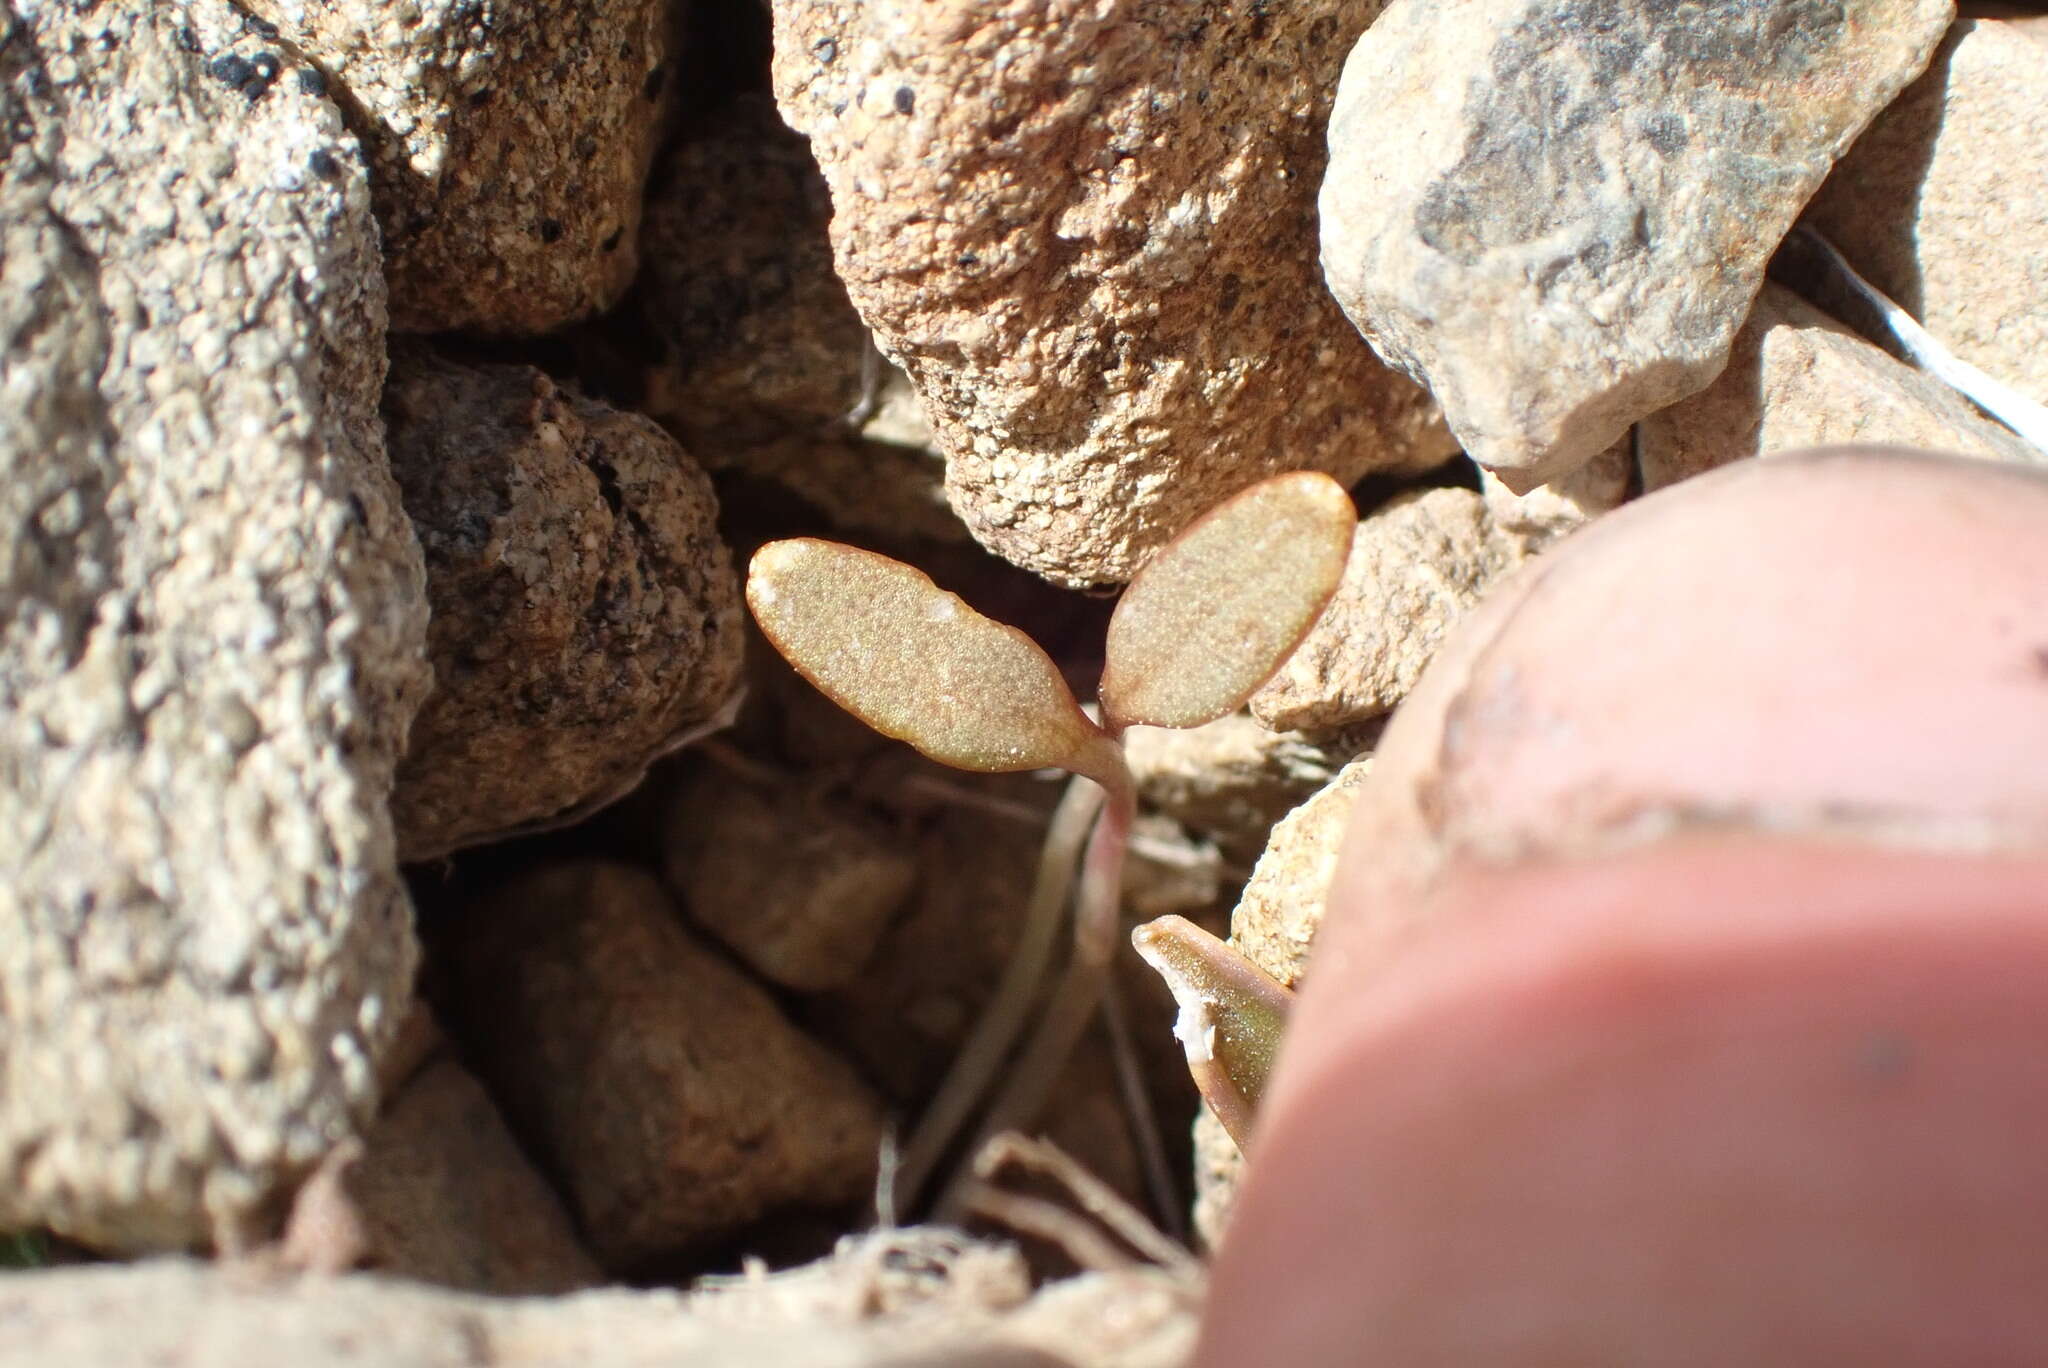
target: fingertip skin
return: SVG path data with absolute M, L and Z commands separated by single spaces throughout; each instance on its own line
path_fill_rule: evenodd
M 1786 1363 L 2048 1363 L 2048 971 L 2048 861 L 1880 852 L 1858 847 L 1734 838 L 1676 843 L 1618 857 L 1452 876 L 1431 895 L 1430 922 L 1446 929 L 1363 984 L 1310 979 L 1215 1273 L 1199 1364 Z

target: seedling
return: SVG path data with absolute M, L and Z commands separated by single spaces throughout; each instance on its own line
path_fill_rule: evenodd
M 1128 726 L 1196 727 L 1234 711 L 1285 662 L 1323 612 L 1341 577 L 1357 517 L 1343 488 L 1323 474 L 1294 472 L 1260 482 L 1212 509 L 1157 552 L 1123 592 L 1108 627 L 1097 722 L 1081 709 L 1052 660 L 1020 631 L 984 617 L 915 569 L 874 553 L 811 538 L 762 546 L 751 562 L 746 599 L 768 640 L 827 696 L 877 730 L 947 765 L 988 773 L 1059 767 L 1089 782 L 1073 784 L 1052 820 L 1019 946 L 993 999 L 906 1145 L 894 1181 L 905 1203 L 913 1202 L 1003 1066 L 1028 1016 L 1072 891 L 1073 947 L 1062 979 L 978 1131 L 980 1138 L 1029 1125 L 1104 996 L 1114 947 L 1122 868 L 1137 799 L 1120 740 Z
M 1132 940 L 1142 958 L 1165 979 L 1180 1008 L 1175 1030 L 1203 1099 L 1240 1150 L 1246 1150 L 1252 1122 L 1291 1010 L 1293 993 L 1212 934 L 1178 916 L 1164 916 L 1135 929 Z

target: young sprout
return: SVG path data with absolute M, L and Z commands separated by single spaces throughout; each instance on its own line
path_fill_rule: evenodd
M 1080 709 L 1053 662 L 1021 632 L 984 617 L 912 567 L 837 543 L 808 539 L 770 543 L 757 552 L 748 570 L 747 601 L 768 640 L 826 695 L 877 730 L 949 765 L 988 773 L 1057 767 L 1094 782 L 1065 799 L 1052 824 L 1024 932 L 1003 982 L 904 1150 L 895 1183 L 905 1201 L 914 1201 L 1010 1052 L 1037 991 L 1085 832 L 1068 967 L 1000 1095 L 987 1107 L 979 1137 L 1029 1126 L 1103 997 L 1116 940 L 1122 867 L 1137 800 L 1120 742 L 1128 725 L 1194 727 L 1233 712 L 1286 661 L 1322 612 L 1340 580 L 1357 517 L 1346 492 L 1325 474 L 1291 473 L 1264 480 L 1212 509 L 1156 553 L 1123 593 L 1109 623 L 1097 723 Z
M 1180 1010 L 1174 1033 L 1182 1044 L 1192 1074 L 1206 1102 L 1240 1150 L 1246 1150 L 1251 1121 L 1273 1063 L 1292 1003 L 1293 993 L 1214 935 L 1178 916 L 1165 916 L 1136 928 L 1131 939 L 1142 958 L 1166 980 Z

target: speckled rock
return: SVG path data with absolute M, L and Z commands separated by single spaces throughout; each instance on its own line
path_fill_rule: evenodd
M 842 986 L 863 971 L 889 921 L 911 892 L 918 870 L 908 850 L 869 816 L 790 781 L 760 785 L 719 766 L 706 766 L 678 785 L 668 800 L 663 857 L 665 878 L 693 919 L 764 977 L 792 989 L 814 991 Z
M 1894 299 L 1957 355 L 2040 403 L 2048 403 L 2048 144 L 2035 134 L 2048 99 L 2048 22 L 1966 19 L 1956 24 L 1924 74 L 1870 125 L 1814 199 L 1808 216 L 1867 279 Z
M 953 505 L 978 539 L 1009 560 L 1067 585 L 1123 581 L 1179 527 L 1230 493 L 1282 468 L 1324 468 L 1347 482 L 1370 470 L 1430 466 L 1453 450 L 1423 393 L 1376 363 L 1325 296 L 1315 267 L 1314 188 L 1322 172 L 1321 133 L 1338 54 L 1370 19 L 1377 5 L 1336 0 L 1254 9 L 1211 0 L 781 0 L 776 5 L 776 92 L 786 118 L 810 139 L 834 198 L 833 239 L 839 273 L 884 353 L 909 373 L 933 421 Z
M 1767 283 L 1748 324 L 1737 339 L 1727 372 L 1705 391 L 1644 421 L 1640 428 L 1644 488 L 1654 489 L 1746 457 L 1856 442 L 1906 445 L 2033 464 L 2042 458 L 2010 431 L 1986 418 L 1955 391 L 1852 334 L 1784 288 Z
M 1332 292 L 1384 358 L 1430 385 L 1467 452 L 1520 492 L 1568 473 L 1609 446 L 1637 419 L 1702 388 L 1720 371 L 1772 252 L 1843 148 L 1923 66 L 1954 13 L 1953 0 L 1722 0 L 1687 7 L 1683 22 L 1629 0 L 1395 0 L 1348 58 L 1330 126 L 1331 166 L 1321 194 L 1323 258 Z
M 317 67 L 300 78 L 311 87 L 330 86 L 370 155 L 395 331 L 536 334 L 594 313 L 614 300 L 634 276 L 641 195 L 670 84 L 678 9 L 663 0 L 249 0 L 250 26 L 272 58 L 295 50 Z M 208 62 L 228 54 L 202 47 Z
M 796 1030 L 764 990 L 694 938 L 654 876 L 625 865 L 588 861 L 546 866 L 517 878 L 463 910 L 462 926 L 446 949 L 454 994 L 446 1024 L 514 1126 L 562 1183 L 589 1247 L 611 1271 L 703 1244 L 782 1207 L 852 1204 L 869 1193 L 881 1138 L 881 1114 L 874 1098 L 845 1063 Z
M 415 724 L 393 803 L 402 855 L 417 860 L 530 827 L 566 821 L 632 787 L 652 760 L 711 723 L 738 685 L 743 651 L 737 577 L 715 527 L 717 507 L 708 479 L 655 423 L 566 392 L 529 366 L 457 364 L 416 344 L 397 348 L 384 400 L 392 462 L 425 551 L 433 616 L 428 639 L 437 685 Z
M 1348 763 L 1329 784 L 1274 827 L 1269 842 L 1231 917 L 1230 945 L 1285 985 L 1294 988 L 1303 976 L 1359 788 L 1370 771 L 1370 757 Z M 1244 1162 L 1233 1141 L 1205 1110 L 1194 1126 L 1196 1197 L 1194 1212 L 1197 1231 L 1211 1245 L 1221 1237 Z
M 421 563 L 385 463 L 375 406 L 383 368 L 384 300 L 364 166 L 337 113 L 223 1 L 0 5 L 0 532 L 6 569 L 0 628 L 0 1151 L 0 1228 L 44 1224 L 101 1248 L 133 1250 L 260 1237 L 282 1190 L 373 1111 L 376 1062 L 399 1024 L 416 956 L 385 805 L 402 736 L 428 684 Z
M 12 1333 L 0 1340 L 0 1368 L 105 1368 L 147 1362 L 158 1368 L 381 1368 L 471 1368 L 480 1362 L 512 1366 L 583 1363 L 612 1368 L 743 1368 L 800 1364 L 808 1368 L 924 1368 L 969 1363 L 990 1368 L 1179 1368 L 1191 1354 L 1200 1289 L 1184 1277 L 1149 1268 L 1072 1278 L 1032 1294 L 1028 1269 L 1015 1249 L 929 1228 L 878 1232 L 848 1241 L 826 1261 L 693 1293 L 612 1289 L 559 1298 L 494 1298 L 360 1275 L 331 1279 L 260 1279 L 239 1270 L 173 1260 L 12 1275 L 0 1281 L 0 1316 Z
M 1273 731 L 1241 712 L 1190 730 L 1132 726 L 1125 735 L 1126 755 L 1144 802 L 1218 842 L 1228 856 L 1249 867 L 1264 849 L 1275 823 L 1328 782 L 1346 760 L 1371 744 L 1371 730 L 1326 741 L 1295 732 Z
M 1453 486 L 1402 495 L 1360 521 L 1337 593 L 1306 639 L 1276 675 L 1248 703 L 1252 715 L 1271 729 L 1318 732 L 1354 726 L 1390 711 L 1409 690 L 1447 631 L 1512 563 L 1511 554 L 1494 533 L 1481 495 Z
M 343 1179 L 366 1236 L 367 1266 L 387 1275 L 502 1296 L 560 1293 L 599 1284 L 602 1273 L 580 1245 L 561 1202 L 522 1153 L 479 1083 L 457 1064 L 445 1057 L 430 1061 L 389 1101 L 365 1141 L 364 1152 Z
M 642 231 L 643 272 L 634 303 L 663 352 L 647 371 L 645 407 L 712 470 L 735 468 L 785 485 L 843 527 L 943 538 L 965 538 L 966 530 L 945 504 L 942 463 L 907 378 L 877 355 L 834 270 L 827 229 L 832 205 L 806 141 L 786 127 L 766 95 L 741 97 L 696 127 L 666 155 L 657 171 Z

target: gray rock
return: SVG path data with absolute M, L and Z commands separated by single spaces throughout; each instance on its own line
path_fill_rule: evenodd
M 658 0 L 251 0 L 245 8 L 273 33 L 270 48 L 301 53 L 318 67 L 304 78 L 332 86 L 369 154 L 391 288 L 392 327 L 405 333 L 457 330 L 533 335 L 596 312 L 616 299 L 634 276 L 641 193 L 669 97 L 680 7 Z
M 464 910 L 462 929 L 446 951 L 454 992 L 447 1025 L 513 1125 L 563 1183 L 589 1248 L 612 1270 L 703 1245 L 782 1207 L 848 1205 L 869 1193 L 881 1138 L 880 1106 L 846 1063 L 797 1031 L 765 991 L 694 937 L 653 875 L 625 865 L 584 861 L 546 866 L 520 876 Z
M 2039 403 L 2048 404 L 2048 143 L 2038 136 L 2041 113 L 2048 105 L 2048 17 L 2019 21 L 1965 19 L 1955 25 L 1923 77 L 1904 92 L 1851 148 L 1815 198 L 1809 216 L 1863 274 L 1960 356 Z
M 385 805 L 403 735 L 428 683 L 421 561 L 385 463 L 376 405 L 383 372 L 384 296 L 364 166 L 333 105 L 309 91 L 308 71 L 223 0 L 28 5 L 0 7 L 0 527 L 6 565 L 0 621 L 0 1155 L 0 1228 L 41 1223 L 100 1247 L 127 1250 L 252 1239 L 278 1195 L 374 1109 L 377 1062 L 401 1022 L 416 956 Z
M 978 539 L 1008 560 L 1066 585 L 1122 581 L 1182 526 L 1228 495 L 1280 469 L 1324 468 L 1347 482 L 1369 471 L 1432 466 L 1454 449 L 1425 395 L 1374 360 L 1321 289 L 1315 259 L 1314 197 L 1336 57 L 1378 8 L 1371 0 L 1316 0 L 1256 7 L 1216 0 L 1113 0 L 1100 6 L 995 5 L 983 0 L 780 0 L 776 5 L 775 89 L 786 119 L 809 139 L 833 195 L 832 233 L 839 275 L 885 355 L 908 372 L 934 425 L 953 506 Z
M 656 423 L 562 390 L 530 366 L 459 364 L 416 344 L 395 348 L 384 403 L 393 465 L 426 553 L 436 686 L 414 726 L 392 804 L 402 855 L 412 861 L 537 826 L 557 825 L 630 789 L 654 759 L 712 722 L 738 686 L 744 648 L 737 577 L 716 529 L 717 506 L 708 478 Z
M 1737 460 L 1825 446 L 1864 443 L 1914 446 L 2031 465 L 2042 458 L 2015 434 L 1981 415 L 1955 391 L 1851 333 L 1783 287 L 1767 282 L 1744 329 L 1737 336 L 1728 368 L 1709 388 L 1643 421 L 1640 431 L 1644 488 L 1651 491 Z
M 1467 451 L 1519 492 L 1567 474 L 1614 442 L 1632 422 L 1705 386 L 1720 370 L 1774 248 L 1845 146 L 1922 68 L 1953 14 L 1953 0 L 1719 0 L 1673 9 L 1618 0 L 1397 0 L 1358 43 L 1346 65 L 1330 127 L 1331 162 L 1322 197 L 1323 263 L 1333 293 L 1382 357 L 1430 386 Z

